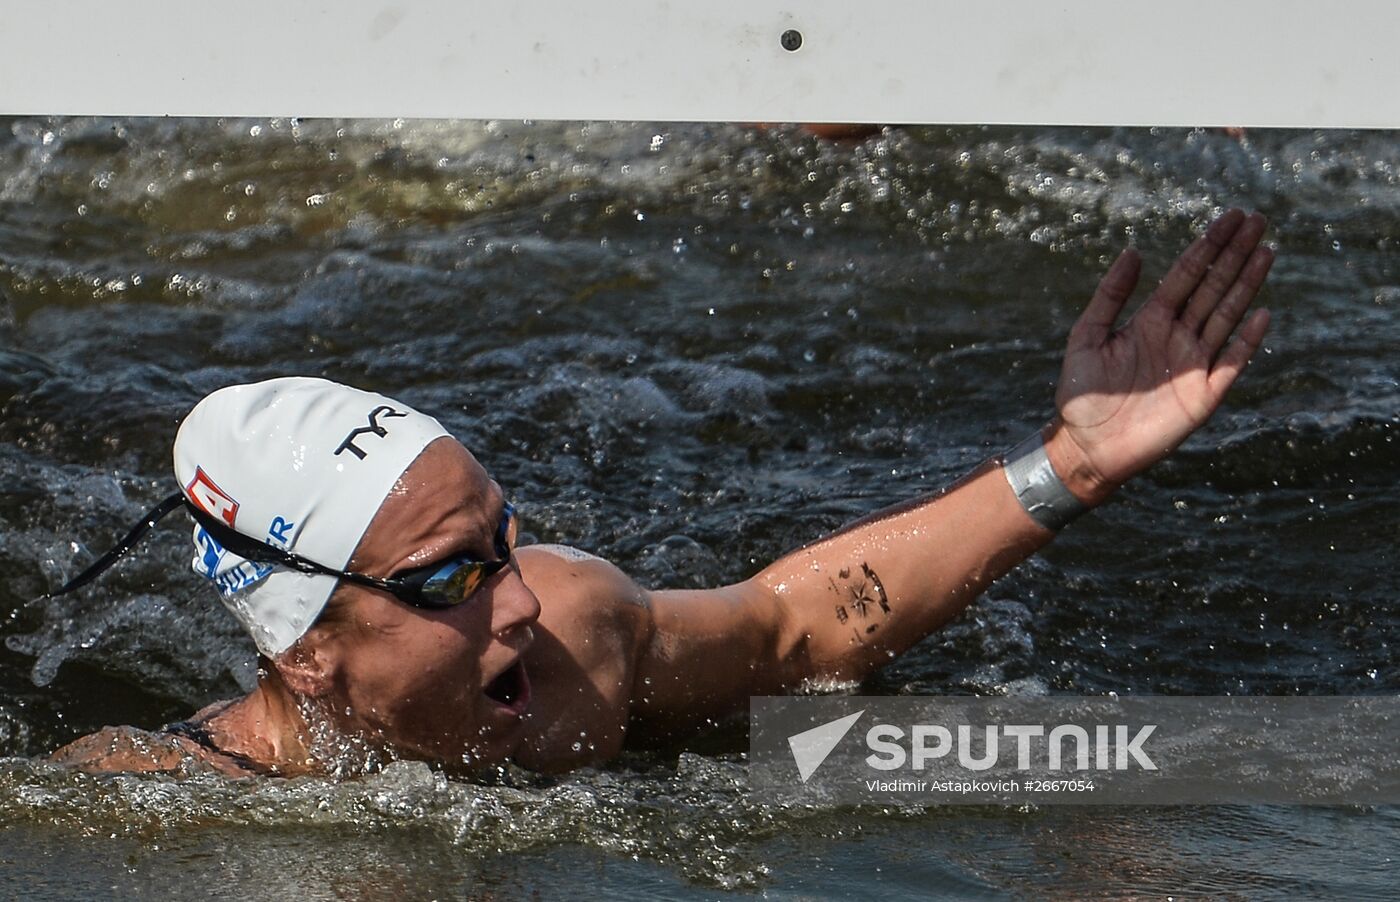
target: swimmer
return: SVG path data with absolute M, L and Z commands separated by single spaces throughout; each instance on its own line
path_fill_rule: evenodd
M 548 773 L 605 762 L 625 748 L 688 735 L 744 710 L 750 696 L 784 693 L 813 680 L 862 680 L 957 615 L 992 582 L 1173 449 L 1210 417 L 1260 345 L 1269 322 L 1266 310 L 1248 311 L 1272 264 L 1263 216 L 1230 209 L 1186 250 L 1131 319 L 1115 327 L 1139 279 L 1141 259 L 1130 249 L 1114 261 L 1070 333 L 1053 416 L 1044 428 L 937 494 L 876 513 L 781 558 L 741 583 L 704 590 L 649 591 L 605 560 L 561 546 L 515 546 L 518 519 L 509 491 L 433 419 L 387 397 L 316 379 L 289 378 L 221 389 L 202 400 L 182 423 L 173 448 L 179 490 L 142 521 L 113 552 L 53 594 L 76 590 L 96 576 L 160 518 L 179 507 L 194 517 L 194 569 L 210 581 L 259 649 L 259 683 L 246 697 L 216 704 L 158 733 L 117 726 L 80 739 L 55 752 L 53 760 L 91 771 L 179 771 L 207 768 L 233 775 L 343 773 L 338 748 L 365 758 L 425 760 L 461 773 L 507 761 Z

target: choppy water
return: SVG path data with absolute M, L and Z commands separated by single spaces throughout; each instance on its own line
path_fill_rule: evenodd
M 1131 239 L 1156 274 L 1216 210 L 1238 204 L 1270 214 L 1280 253 L 1264 301 L 1276 314 L 1265 352 L 1213 422 L 1179 453 L 994 587 L 957 622 L 895 663 L 864 692 L 1389 694 L 1397 691 L 1400 366 L 1400 141 L 1385 133 L 1251 132 L 1242 143 L 1212 132 L 909 128 L 846 144 L 719 125 L 42 120 L 0 121 L 0 756 L 0 877 L 37 895 L 215 893 L 317 897 L 562 894 L 588 884 L 623 895 L 704 896 L 728 887 L 786 896 L 944 891 L 965 896 L 1385 897 L 1396 882 L 1400 821 L 1393 809 L 936 810 L 812 812 L 761 807 L 747 799 L 739 755 L 701 750 L 548 781 L 512 772 L 486 785 L 451 783 L 412 763 L 351 784 L 69 775 L 28 759 L 107 722 L 154 726 L 251 684 L 252 646 L 189 571 L 183 533 L 167 528 L 91 591 L 41 607 L 26 604 L 93 556 L 170 487 L 169 446 L 177 420 L 212 387 L 282 374 L 319 374 L 387 392 L 440 417 L 509 488 L 535 539 L 579 544 L 657 586 L 695 586 L 742 578 L 779 553 L 860 514 L 943 484 L 1046 418 L 1064 333 L 1111 256 Z

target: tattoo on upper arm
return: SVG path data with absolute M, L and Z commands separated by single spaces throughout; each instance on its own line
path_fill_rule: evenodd
M 851 568 L 842 568 L 837 575 L 841 582 L 829 577 L 829 587 L 838 600 L 833 604 L 838 623 L 851 626 L 854 641 L 863 643 L 867 636 L 875 633 L 893 611 L 886 591 L 875 570 L 865 562 L 861 562 L 861 574 L 852 578 Z

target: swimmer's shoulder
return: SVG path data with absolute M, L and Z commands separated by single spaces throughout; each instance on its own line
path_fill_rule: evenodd
M 617 567 L 604 559 L 572 546 L 557 544 L 537 544 L 517 549 L 523 579 L 540 599 L 542 607 L 552 601 L 587 602 L 604 605 L 620 605 L 645 610 L 649 607 L 649 593 Z
M 134 734 L 139 732 L 130 727 L 118 726 L 104 728 L 94 733 L 83 736 L 59 748 L 47 757 L 49 762 L 90 773 L 161 770 L 159 758 L 145 754 L 140 738 Z
M 616 566 L 596 556 L 566 545 L 532 545 L 518 549 L 517 558 L 522 579 L 539 600 L 541 613 L 525 658 L 534 690 L 533 714 L 514 759 L 523 766 L 547 772 L 599 763 L 618 754 L 624 743 L 637 661 L 652 631 L 649 594 Z M 587 736 L 587 747 L 581 750 L 579 736 Z
M 213 754 L 189 738 L 166 732 L 152 732 L 125 725 L 107 727 L 62 746 L 47 758 L 48 762 L 93 774 L 118 773 L 169 773 L 188 774 L 200 772 L 211 772 L 234 776 L 248 776 L 250 772 L 222 756 Z
M 648 640 L 652 629 L 650 593 L 612 563 L 571 546 L 557 545 L 531 545 L 517 551 L 523 580 L 541 602 L 540 624 L 571 645 L 583 644 L 591 647 L 574 650 L 587 657 L 595 653 L 621 654 L 626 660 L 634 660 Z

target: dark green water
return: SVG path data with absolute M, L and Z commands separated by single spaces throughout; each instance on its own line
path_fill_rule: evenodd
M 1215 419 L 1180 452 L 994 587 L 959 620 L 862 687 L 869 693 L 1379 694 L 1397 692 L 1400 360 L 1400 141 L 1385 133 L 1251 132 L 1242 144 L 1211 132 L 898 128 L 856 144 L 715 125 L 207 121 L 12 120 L 0 123 L 0 756 L 0 881 L 34 896 L 116 895 L 344 898 L 609 894 L 704 898 L 727 888 L 778 896 L 1163 897 L 1382 898 L 1394 892 L 1400 825 L 1394 809 L 978 809 L 803 811 L 765 808 L 747 799 L 740 756 L 699 752 L 547 781 L 515 774 L 500 785 L 453 784 L 409 763 L 352 784 L 78 777 L 29 760 L 104 723 L 155 726 L 250 685 L 253 647 L 191 572 L 185 531 L 167 527 L 93 590 L 41 607 L 26 602 L 77 569 L 173 486 L 168 454 L 176 423 L 205 392 L 225 384 L 287 374 L 323 375 L 391 394 L 440 418 L 510 490 L 534 539 L 578 544 L 657 586 L 701 586 L 744 577 L 783 551 L 863 513 L 942 485 L 1047 418 L 1064 334 L 1110 258 L 1131 240 L 1155 276 L 1216 210 L 1240 204 L 1269 214 L 1280 255 L 1262 302 L 1276 313 L 1267 347 Z

